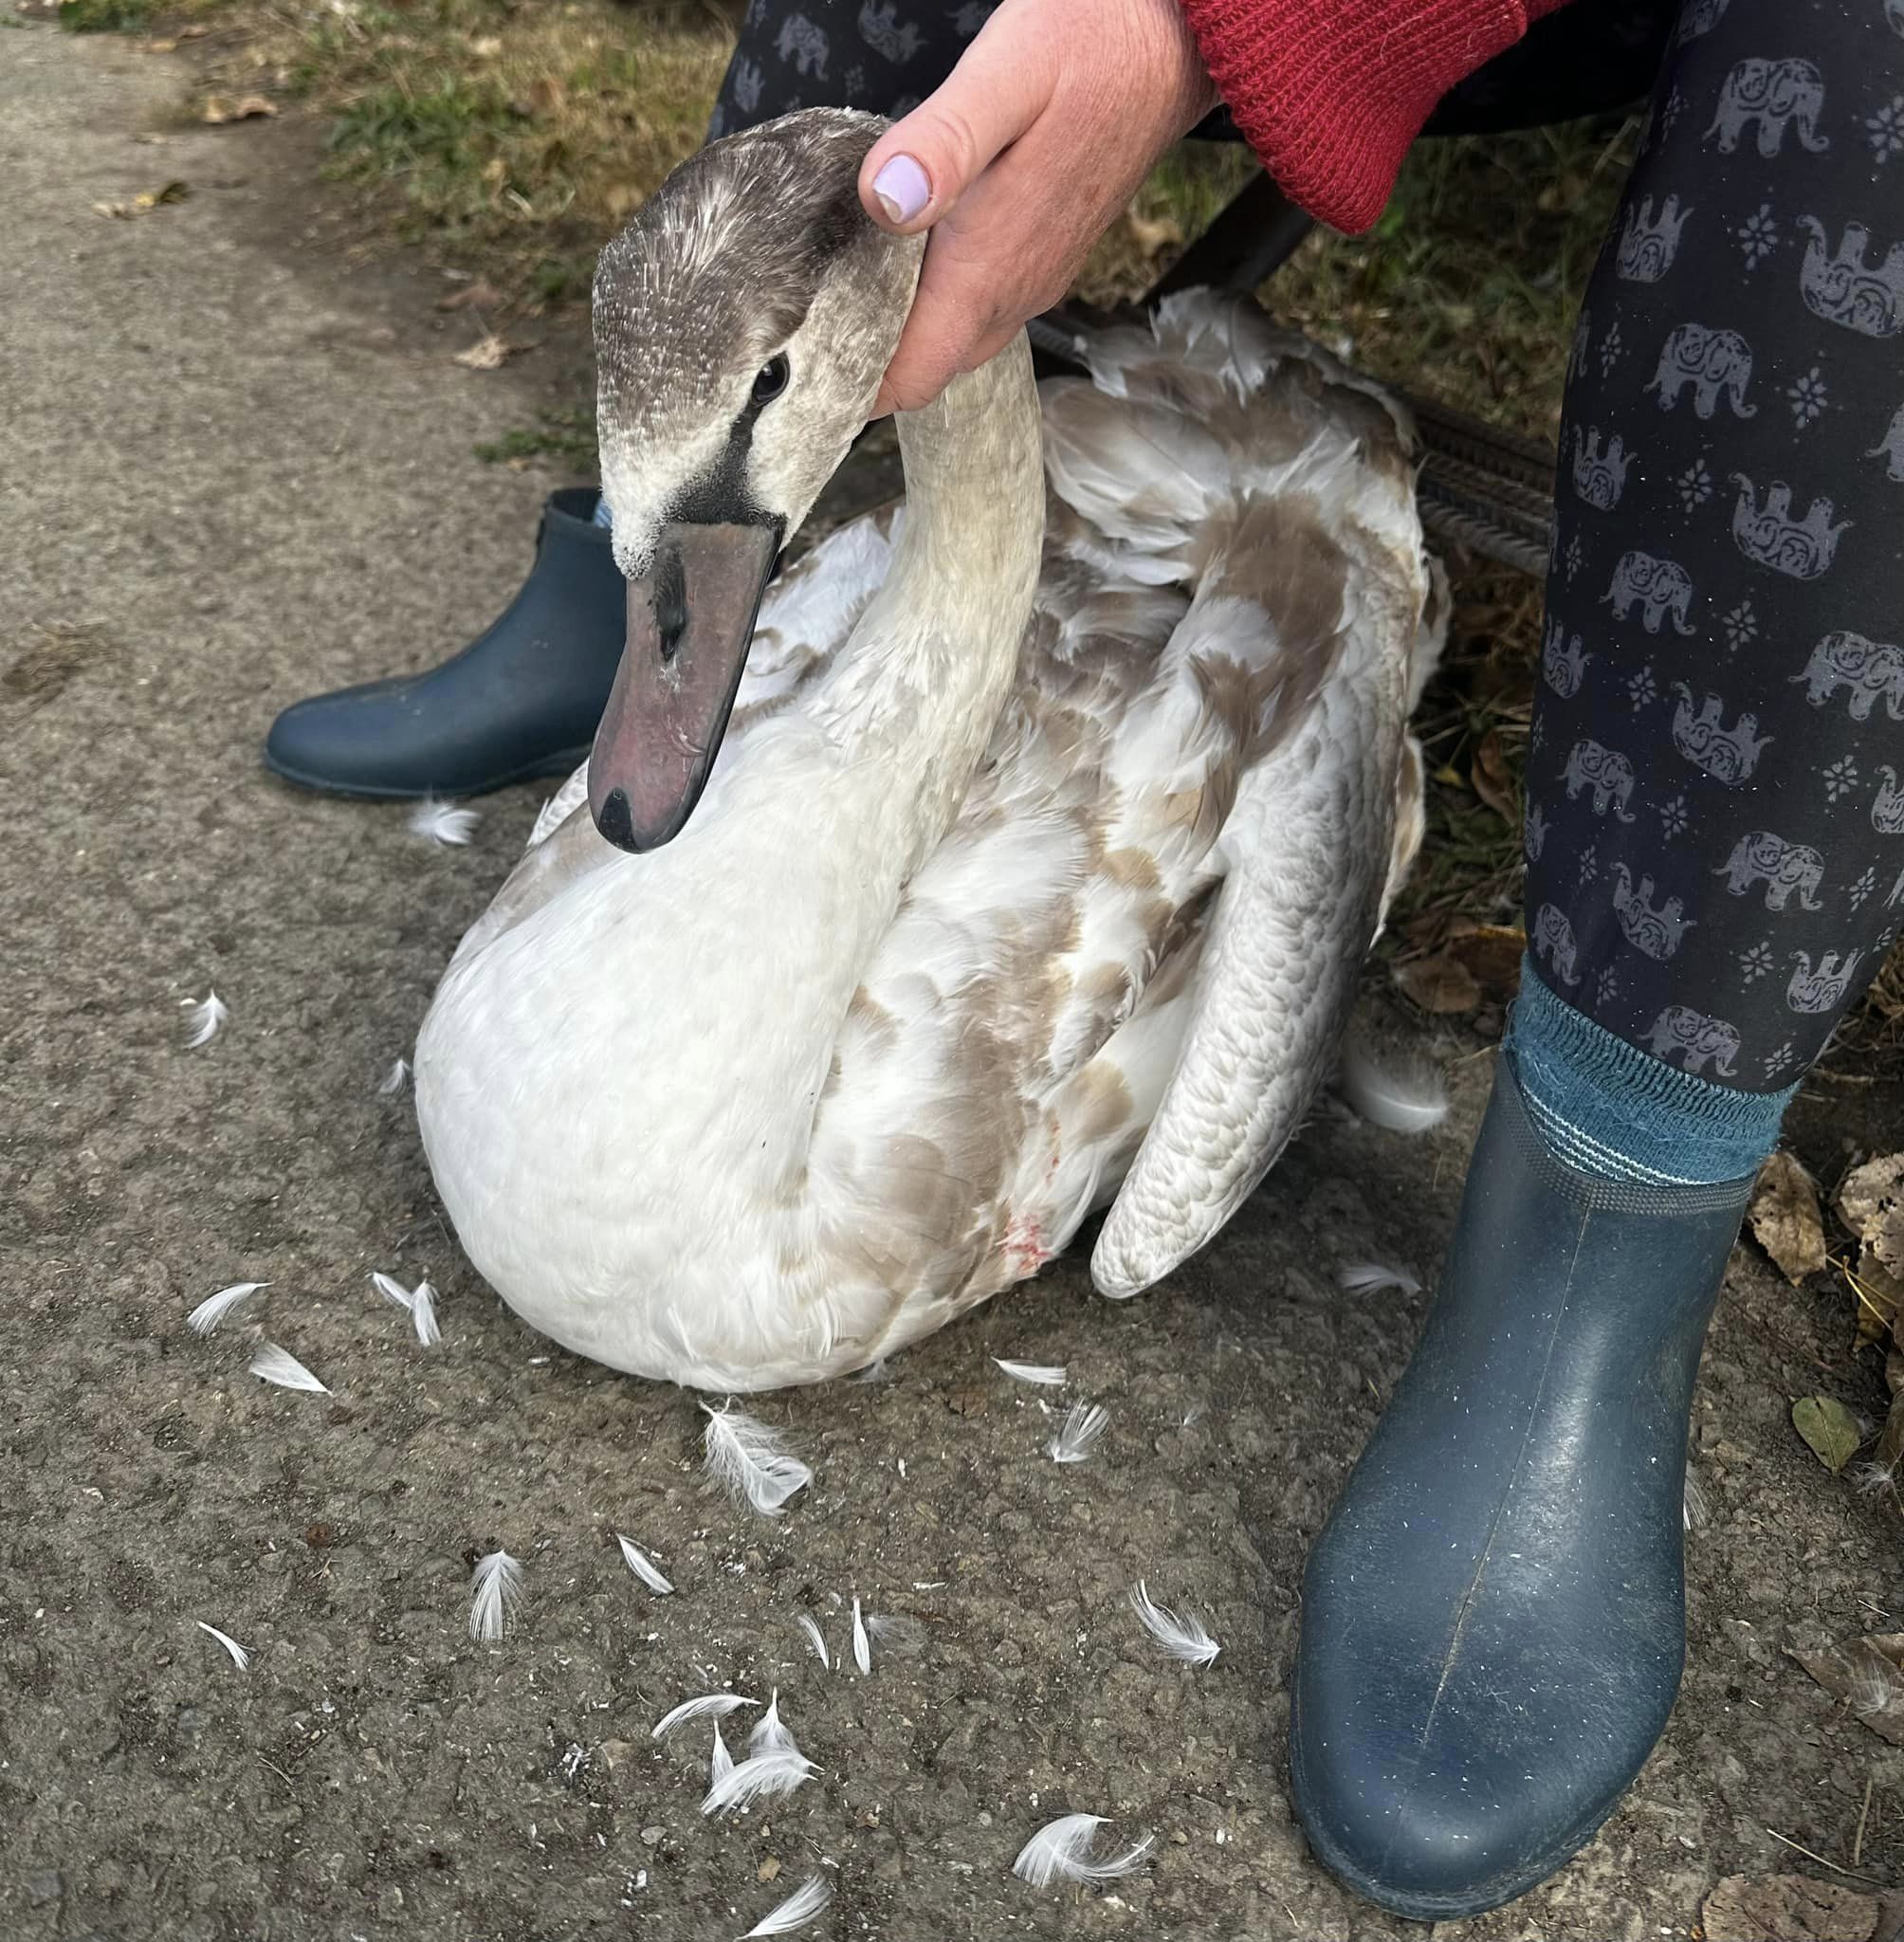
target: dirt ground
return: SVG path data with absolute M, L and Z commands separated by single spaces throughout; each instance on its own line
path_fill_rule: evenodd
M 470 452 L 559 390 L 554 348 L 486 375 L 452 363 L 473 327 L 431 309 L 444 285 L 389 266 L 352 272 L 323 232 L 305 138 L 287 121 L 165 134 L 178 70 L 121 41 L 79 41 L 34 25 L 0 36 L 0 759 L 12 806 L 0 868 L 8 997 L 1 1014 L 0 1935 L 241 1942 L 737 1937 L 814 1869 L 837 1888 L 815 1937 L 1351 1938 L 1411 1932 L 1346 1896 L 1309 1859 L 1283 1794 L 1287 1695 L 1302 1556 L 1408 1354 L 1422 1301 L 1340 1294 L 1336 1268 L 1374 1255 L 1433 1278 L 1488 1077 L 1486 1053 L 1451 1035 L 1456 1124 L 1417 1145 L 1325 1115 L 1213 1250 L 1147 1299 L 1111 1307 L 1070 1262 L 903 1359 L 889 1377 L 764 1400 L 817 1476 L 778 1523 L 748 1519 L 701 1483 L 696 1399 L 610 1375 L 532 1337 L 463 1265 L 436 1210 L 407 1100 L 375 1090 L 418 1026 L 435 976 L 523 840 L 536 793 L 491 798 L 468 851 L 427 848 L 392 811 L 312 801 L 267 780 L 255 751 L 273 709 L 309 689 L 432 660 L 487 618 L 520 577 L 547 475 L 478 466 Z M 1897 1514 L 1832 1480 L 1789 1430 L 1789 1399 L 1822 1388 L 1872 1408 L 1877 1384 L 1849 1360 L 1842 1290 L 1789 1291 L 1749 1248 L 1736 1255 L 1696 1405 L 1695 1473 L 1710 1519 L 1690 1540 L 1693 1630 L 1686 1693 L 1658 1753 L 1595 1843 L 1546 1888 L 1452 1936 L 1597 1938 L 1688 1935 L 1719 1877 L 1795 1872 L 1843 1881 L 1869 1786 L 1857 1877 L 1881 1889 L 1904 1876 L 1904 1755 L 1832 1705 L 1786 1647 L 1900 1624 Z M 648 1729 L 678 1698 L 723 1684 L 780 1704 L 824 1777 L 761 1813 L 704 1822 L 705 1732 L 657 1748 Z M 1107 1893 L 1032 1891 L 1008 1867 L 1034 1826 L 1074 1809 L 1158 1837 L 1154 1860 Z M 1058 1363 L 1111 1420 L 1094 1461 L 1054 1467 L 1037 1395 L 997 1373 L 992 1355 Z M 1822 1166 L 1901 1123 L 1895 1096 L 1838 1086 L 1803 1105 L 1800 1145 Z M 1163 1662 L 1124 1603 L 1137 1577 L 1206 1617 L 1224 1650 L 1204 1672 Z M 522 1621 L 493 1648 L 468 1640 L 469 1559 L 502 1546 L 526 1563 Z M 794 1621 L 810 1610 L 841 1654 L 851 1598 L 913 1621 L 859 1675 L 820 1668 Z M 444 1340 L 426 1351 L 366 1281 L 372 1268 L 435 1281 Z M 294 1395 L 250 1378 L 254 1320 L 335 1392 Z M 239 1278 L 271 1282 L 241 1320 L 202 1340 L 183 1328 L 195 1301 Z M 216 987 L 232 1018 L 207 1048 L 185 1050 L 180 1004 Z M 677 1595 L 643 1592 L 613 1546 L 621 1530 L 660 1557 Z M 123 221 L 92 211 L 177 178 L 190 198 Z M 242 1674 L 194 1621 L 251 1648 Z M 1370 996 L 1376 1029 L 1420 1035 Z

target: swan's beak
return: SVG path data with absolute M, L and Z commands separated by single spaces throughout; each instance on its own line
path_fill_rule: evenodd
M 660 530 L 648 574 L 628 583 L 626 647 L 595 740 L 589 768 L 589 801 L 595 826 L 607 840 L 625 851 L 645 852 L 668 843 L 686 825 L 709 778 L 745 664 L 760 601 L 778 555 L 783 525 L 778 520 L 769 524 L 668 523 Z

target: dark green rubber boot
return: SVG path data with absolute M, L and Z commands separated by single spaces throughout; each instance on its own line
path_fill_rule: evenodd
M 450 660 L 420 676 L 380 680 L 298 702 L 276 718 L 264 747 L 265 766 L 294 784 L 328 793 L 383 798 L 474 795 L 537 777 L 568 774 L 585 759 L 611 687 L 625 638 L 626 583 L 612 556 L 610 532 L 591 522 L 597 494 L 586 488 L 556 492 L 545 504 L 533 570 L 513 602 L 485 633 Z
M 1690 1407 L 1706 1329 L 1753 1181 L 1664 1189 L 1620 1183 L 1576 1170 L 1552 1155 L 1529 1117 L 1510 1053 L 1502 1053 L 1438 1295 L 1415 1355 L 1307 1563 L 1291 1729 L 1292 1799 L 1316 1854 L 1345 1883 L 1382 1908 L 1427 1921 L 1474 1915 L 1517 1897 L 1557 1869 L 1590 1838 L 1633 1781 L 1664 1728 L 1680 1682 L 1684 1649 L 1682 1494 Z

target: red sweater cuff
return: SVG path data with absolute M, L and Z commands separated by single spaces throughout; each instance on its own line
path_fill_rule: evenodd
M 1209 71 L 1241 132 L 1287 195 L 1320 220 L 1345 231 L 1366 229 L 1379 218 L 1409 146 L 1445 92 L 1524 35 L 1529 19 L 1555 9 L 1564 0 L 1182 0 L 1183 10 Z

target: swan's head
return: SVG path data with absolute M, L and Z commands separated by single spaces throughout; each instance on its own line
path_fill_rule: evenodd
M 636 852 L 664 844 L 684 826 L 708 777 L 744 665 L 760 597 L 778 556 L 866 423 L 910 304 L 924 244 L 887 235 L 863 213 L 855 188 L 861 162 L 886 123 L 872 116 L 810 109 L 708 145 L 681 165 L 599 258 L 594 292 L 601 469 L 617 562 L 629 580 L 627 646 L 593 749 L 589 795 L 595 825 L 612 843 Z

